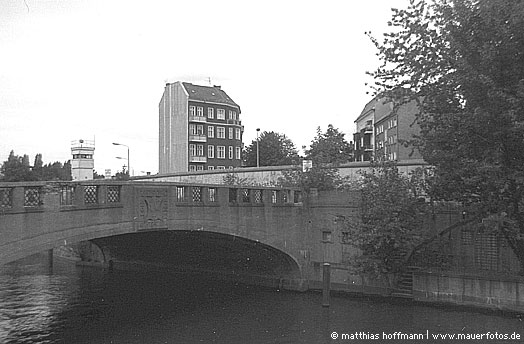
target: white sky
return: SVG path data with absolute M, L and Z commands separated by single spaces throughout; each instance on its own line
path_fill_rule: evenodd
M 119 170 L 126 161 L 115 158 L 127 156 L 127 148 L 111 145 L 115 142 L 130 145 L 131 166 L 135 175 L 158 171 L 158 105 L 166 81 L 187 81 L 203 85 L 218 84 L 241 106 L 245 145 L 249 145 L 256 136 L 256 128 L 286 134 L 299 149 L 304 145 L 309 146 L 319 125 L 323 131 L 331 124 L 343 131 L 348 141 L 352 140 L 354 121 L 370 98 L 365 82 L 371 81 L 365 73 L 378 65 L 375 48 L 363 32 L 371 30 L 377 38 L 386 30 L 392 7 L 406 7 L 407 0 L 325 1 L 291 0 L 240 1 L 226 0 L 143 1 L 123 0 L 0 0 L 0 163 L 6 160 L 12 148 L 17 155 L 29 154 L 32 165 L 35 154 L 42 152 L 44 163 L 71 159 L 70 144 L 72 140 L 96 138 L 95 170 L 102 175 L 105 169 Z

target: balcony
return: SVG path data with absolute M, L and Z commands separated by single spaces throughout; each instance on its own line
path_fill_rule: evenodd
M 207 142 L 207 137 L 205 135 L 191 134 L 189 136 L 189 141 L 200 142 Z
M 202 116 L 191 116 L 190 114 L 189 119 L 189 121 L 192 122 L 206 122 L 206 117 Z
M 204 156 L 190 156 L 189 158 L 189 162 L 195 163 L 205 163 L 207 162 L 207 158 Z
M 239 120 L 232 119 L 228 119 L 227 122 L 227 124 L 237 125 L 241 125 L 241 121 Z
M 367 124 L 362 128 L 361 132 L 366 133 L 366 134 L 369 133 L 373 133 L 374 129 L 373 130 L 373 125 L 371 124 Z

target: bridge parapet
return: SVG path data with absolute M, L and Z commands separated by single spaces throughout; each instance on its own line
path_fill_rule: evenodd
M 290 188 L 253 187 L 205 184 L 164 182 L 160 183 L 146 182 L 94 181 L 70 182 L 24 182 L 0 183 L 0 214 L 6 214 L 24 212 L 40 212 L 53 209 L 62 210 L 84 208 L 102 208 L 121 207 L 145 189 L 165 190 L 165 196 L 172 195 L 177 205 L 196 205 L 201 204 L 227 206 L 267 206 L 300 205 L 302 201 L 301 190 Z

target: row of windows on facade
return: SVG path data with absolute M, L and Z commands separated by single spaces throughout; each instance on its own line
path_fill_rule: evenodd
M 200 144 L 189 144 L 189 150 L 190 156 L 195 157 L 204 157 L 204 145 Z M 234 159 L 241 160 L 241 147 L 237 147 L 229 146 L 228 149 L 228 159 Z M 221 159 L 226 159 L 226 153 L 225 146 L 216 146 L 216 158 Z M 215 158 L 215 145 L 207 145 L 207 158 Z
M 204 126 L 202 125 L 189 124 L 189 134 L 193 135 L 204 136 Z M 228 130 L 228 139 L 232 139 L 241 140 L 241 132 L 240 128 L 234 128 L 230 127 Z M 225 139 L 225 127 L 221 127 L 217 126 L 216 129 L 216 137 L 219 138 Z M 208 138 L 215 138 L 215 127 L 208 124 L 207 129 L 207 134 Z
M 377 148 L 380 149 L 384 147 L 386 143 L 390 145 L 392 145 L 396 143 L 397 141 L 397 135 L 392 135 L 387 138 L 387 141 L 378 140 L 377 143 Z
M 391 119 L 387 122 L 387 129 L 389 129 L 393 128 L 397 126 L 397 119 L 396 117 Z M 384 132 L 384 124 L 379 124 L 381 125 L 377 125 L 376 130 L 376 135 L 378 135 Z
M 73 157 L 73 159 L 92 159 L 93 155 L 89 154 L 74 154 Z
M 195 106 L 189 106 L 189 115 L 192 116 L 200 117 L 204 117 L 204 114 L 203 107 Z M 225 114 L 225 110 L 223 109 L 217 109 L 216 118 L 219 120 L 224 120 L 226 119 Z M 227 117 L 231 120 L 237 120 L 237 115 L 236 111 L 229 110 L 229 117 Z M 214 119 L 214 108 L 209 107 L 208 110 L 207 117 L 211 119 Z

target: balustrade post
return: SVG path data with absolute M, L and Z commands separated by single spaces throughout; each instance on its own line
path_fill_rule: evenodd
M 12 196 L 11 203 L 12 207 L 10 208 L 14 211 L 20 211 L 24 209 L 24 203 L 25 197 L 24 190 L 24 186 L 17 186 L 12 189 L 11 198 Z

